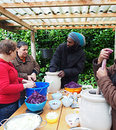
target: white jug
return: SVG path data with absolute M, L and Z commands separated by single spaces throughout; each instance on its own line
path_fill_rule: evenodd
M 98 94 L 100 95 L 90 93 L 91 91 L 91 90 L 85 90 L 81 92 L 80 109 L 80 124 L 82 127 L 86 127 L 91 129 L 94 130 L 110 130 L 112 122 L 111 121 L 111 108 L 109 104 L 108 105 L 105 99 L 102 94 Z M 93 89 L 92 88 L 92 92 L 94 90 L 95 93 L 96 91 L 96 89 Z
M 45 82 L 48 82 L 50 84 L 48 88 L 48 92 L 50 93 L 54 93 L 60 90 L 61 86 L 61 77 L 58 76 L 58 73 L 60 72 L 45 72 L 46 76 L 44 76 Z

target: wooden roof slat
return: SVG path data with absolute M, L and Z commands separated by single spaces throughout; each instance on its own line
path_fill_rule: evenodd
M 66 15 L 62 14 L 60 15 L 39 15 L 41 16 L 37 15 L 29 15 L 31 16 L 27 15 L 23 16 L 18 16 L 18 18 L 23 20 L 26 19 L 52 19 L 56 18 L 54 19 L 63 18 L 97 18 L 101 17 L 99 18 L 108 17 L 116 17 L 116 13 L 101 13 L 97 14 L 72 14 Z M 9 20 L 10 18 L 0 16 L 0 20 Z
M 36 2 L 40 0 L 31 0 L 27 2 L 26 1 L 26 0 L 16 0 L 18 1 L 13 0 L 9 0 L 7 4 L 7 0 L 1 0 L 0 5 L 0 13 L 4 15 L 0 15 L 0 24 L 2 21 L 2 23 L 6 22 L 5 27 L 6 25 L 6 28 L 28 29 L 33 30 L 40 29 L 40 27 L 43 29 L 57 29 L 76 28 L 99 28 L 103 28 L 107 26 L 107 27 L 111 28 L 115 26 L 116 26 L 116 0 L 66 0 L 62 0 L 58 1 L 58 0 L 49 1 L 43 0 L 39 2 Z
M 44 2 L 46 1 L 42 2 L 33 2 L 17 3 L 5 3 L 1 4 L 2 7 L 7 8 L 27 8 L 42 7 L 57 7 L 72 6 L 84 6 L 82 5 L 86 6 L 90 6 L 105 5 L 116 5 L 116 1 L 114 0 L 106 0 L 108 1 L 104 0 L 100 0 L 102 1 L 96 0 L 97 1 L 93 0 L 84 0 L 76 1 L 78 0 L 75 0 L 71 1 L 48 1 Z
M 47 30 L 54 29 L 91 29 L 104 28 L 114 28 L 112 29 L 116 28 L 116 26 L 115 25 L 109 26 L 105 26 L 101 25 L 103 26 L 74 26 L 66 27 L 68 26 L 60 27 L 35 27 L 36 30 L 46 30 L 49 29 Z M 17 30 L 26 30 L 26 28 L 22 27 L 16 27 Z
M 88 22 L 66 22 L 54 23 L 50 22 L 52 23 L 42 23 L 34 24 L 36 23 L 31 23 L 32 26 L 51 26 L 49 25 L 53 26 L 51 25 L 55 26 L 59 26 L 58 25 L 60 26 L 65 25 L 97 25 L 95 24 L 100 25 L 106 24 L 107 25 L 111 25 L 116 23 L 116 21 L 110 21 L 110 24 L 109 21 L 96 21 L 92 22 L 94 21 L 90 21 Z M 5 24 L 8 26 L 19 26 L 11 23 L 10 23 Z

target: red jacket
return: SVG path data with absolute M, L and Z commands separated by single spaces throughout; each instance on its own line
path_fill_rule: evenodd
M 7 104 L 15 102 L 20 98 L 20 92 L 24 90 L 24 88 L 22 82 L 23 78 L 19 78 L 18 75 L 17 71 L 14 67 L 11 62 L 7 62 L 2 59 L 0 59 L 0 104 Z

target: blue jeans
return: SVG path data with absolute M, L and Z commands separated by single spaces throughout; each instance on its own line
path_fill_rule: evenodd
M 9 105 L 2 108 L 0 108 L 0 122 L 4 119 L 8 119 L 18 108 L 18 103 L 16 102 L 14 103 Z M 3 122 L 2 121 L 2 123 L 3 123 Z
M 23 97 L 19 99 L 18 104 L 18 108 L 21 107 L 21 106 L 24 102 L 25 98 Z

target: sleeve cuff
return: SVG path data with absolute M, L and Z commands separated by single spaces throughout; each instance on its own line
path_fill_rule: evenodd
M 36 70 L 33 70 L 33 74 L 34 73 L 37 75 L 38 74 Z

